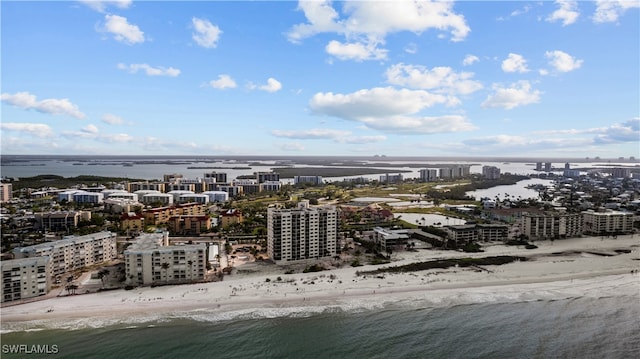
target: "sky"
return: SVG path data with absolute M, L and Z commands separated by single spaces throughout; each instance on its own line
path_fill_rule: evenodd
M 599 157 L 603 158 L 640 157 L 640 1 L 388 1 L 119 1 L 1 1 L 1 9 L 1 153 L 8 154 L 154 155 L 427 156 Z

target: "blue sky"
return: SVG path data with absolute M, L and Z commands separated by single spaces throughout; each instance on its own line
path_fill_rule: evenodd
M 125 1 L 2 1 L 1 5 L 1 151 L 5 154 L 224 155 L 360 155 L 417 156 L 640 157 L 640 1 L 463 1 L 459 2 L 401 1 L 299 1 L 235 1 L 155 2 Z

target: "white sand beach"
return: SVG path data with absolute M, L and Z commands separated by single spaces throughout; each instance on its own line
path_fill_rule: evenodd
M 434 250 L 421 250 L 394 254 L 395 260 L 389 264 L 378 266 L 347 267 L 314 273 L 283 274 L 285 270 L 275 265 L 261 265 L 258 273 L 248 270 L 225 277 L 223 281 L 199 284 L 150 287 L 51 298 L 24 304 L 3 307 L 0 315 L 3 331 L 20 330 L 30 327 L 65 327 L 70 323 L 82 323 L 90 326 L 96 323 L 140 322 L 165 317 L 195 317 L 202 313 L 222 317 L 231 312 L 261 312 L 295 310 L 309 310 L 334 306 L 342 308 L 362 307 L 369 308 L 379 305 L 399 302 L 422 306 L 440 306 L 484 302 L 503 302 L 569 298 L 585 296 L 640 295 L 640 236 L 621 236 L 616 239 L 595 237 L 590 237 L 534 243 L 540 248 L 531 250 L 499 244 L 486 246 L 484 253 L 468 253 Z M 463 257 L 483 257 L 497 255 L 509 255 L 529 257 L 527 261 L 516 262 L 500 266 L 485 266 L 481 268 L 460 268 L 436 269 L 399 274 L 357 275 L 356 271 L 369 271 L 380 267 L 406 264 L 433 259 Z

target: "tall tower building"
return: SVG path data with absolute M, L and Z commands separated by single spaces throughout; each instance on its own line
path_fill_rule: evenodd
M 338 215 L 335 207 L 309 208 L 308 203 L 302 202 L 297 209 L 281 209 L 273 207 L 269 208 L 267 214 L 268 256 L 278 264 L 294 261 L 336 256 L 338 223 Z

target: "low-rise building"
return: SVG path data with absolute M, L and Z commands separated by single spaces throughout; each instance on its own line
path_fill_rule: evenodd
M 105 231 L 81 236 L 70 236 L 60 240 L 33 245 L 34 246 L 15 248 L 13 252 L 16 258 L 29 258 L 47 256 L 51 258 L 50 274 L 50 278 L 79 269 L 113 260 L 117 257 L 116 240 L 116 233 Z
M 144 210 L 142 213 L 145 219 L 145 224 L 150 225 L 155 225 L 167 223 L 172 216 L 183 215 L 204 215 L 206 212 L 206 205 L 198 203 L 184 203 L 169 207 L 163 207 Z
M 183 235 L 197 235 L 210 231 L 212 224 L 211 218 L 207 215 L 177 215 L 171 217 L 167 223 L 171 233 Z
M 318 185 L 323 183 L 323 179 L 322 176 L 294 176 L 294 185 L 296 185 L 306 183 L 314 185 Z
M 266 181 L 260 184 L 260 189 L 261 191 L 272 192 L 276 192 L 280 191 L 281 187 L 281 183 L 278 181 Z
M 222 212 L 219 217 L 220 219 L 220 223 L 223 228 L 226 228 L 233 224 L 238 223 L 242 223 L 243 221 L 243 216 L 241 211 L 236 209 L 229 209 L 229 210 Z
M 206 195 L 209 197 L 209 202 L 224 202 L 228 201 L 229 197 L 228 193 L 224 191 L 207 191 L 202 193 Z
M 446 230 L 449 239 L 455 241 L 455 243 L 459 244 L 475 242 L 479 239 L 478 232 L 475 224 L 466 224 L 464 225 L 453 225 L 445 226 L 444 229 Z
M 87 221 L 91 220 L 91 211 L 59 211 L 57 212 L 37 213 L 34 215 L 35 219 L 35 229 L 39 230 L 54 231 L 65 231 L 77 227 L 80 221 L 84 220 Z
M 49 292 L 51 285 L 50 277 L 46 274 L 50 272 L 50 265 L 51 261 L 50 257 L 42 256 L 43 257 L 26 258 L 7 260 L 3 260 L 0 264 L 2 276 L 2 283 L 0 295 L 2 302 L 20 300 L 44 295 Z
M 393 230 L 381 227 L 375 227 L 373 230 L 373 240 L 381 252 L 384 252 L 396 246 L 405 244 L 409 237 L 407 230 Z
M 120 218 L 120 230 L 129 233 L 136 233 L 144 230 L 144 216 L 140 214 L 133 212 L 129 212 L 124 214 Z
M 172 194 L 164 193 L 149 193 L 142 195 L 141 202 L 148 205 L 156 203 L 161 203 L 159 204 L 166 206 L 174 204 L 174 197 Z
M 508 239 L 509 228 L 507 225 L 499 224 L 477 224 L 476 227 L 478 235 L 478 239 L 482 241 L 503 241 Z
M 126 284 L 131 285 L 146 285 L 169 284 L 198 282 L 205 280 L 206 270 L 206 254 L 207 248 L 204 243 L 191 245 L 169 245 L 168 233 L 141 234 L 124 252 Z

